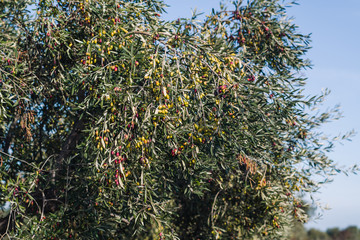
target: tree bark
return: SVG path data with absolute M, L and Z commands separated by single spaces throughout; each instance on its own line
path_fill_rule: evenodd
M 10 148 L 10 146 L 14 138 L 14 132 L 16 125 L 20 118 L 20 114 L 16 114 L 15 117 L 10 126 L 8 132 L 4 141 L 4 145 L 3 152 L 7 153 L 7 155 Z

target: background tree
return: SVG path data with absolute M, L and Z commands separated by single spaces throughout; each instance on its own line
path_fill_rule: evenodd
M 314 229 L 310 229 L 308 232 L 308 237 L 309 239 L 320 240 L 327 240 L 329 239 L 329 235 L 328 237 L 327 233 Z
M 306 80 L 299 72 L 311 66 L 303 57 L 308 49 L 309 37 L 297 32 L 297 27 L 288 20 L 284 6 L 277 0 L 235 1 L 230 11 L 222 5 L 219 11 L 214 11 L 202 22 L 196 21 L 196 17 L 168 22 L 162 21 L 160 16 L 165 6 L 162 1 L 116 0 L 55 1 L 49 0 L 25 1 L 2 1 L 1 50 L 1 175 L 3 181 L 1 198 L 11 203 L 11 214 L 6 219 L 5 236 L 27 239 L 31 238 L 126 239 L 219 239 L 240 239 L 266 236 L 266 239 L 285 237 L 293 219 L 307 221 L 299 193 L 316 191 L 322 182 L 317 176 L 325 177 L 339 170 L 326 155 L 334 143 L 315 131 L 322 123 L 339 116 L 336 108 L 333 112 L 310 115 L 307 109 L 321 102 L 324 96 L 308 98 L 301 95 Z M 31 18 L 28 11 L 31 2 L 36 15 Z
M 338 228 L 329 228 L 331 229 L 327 229 L 326 233 L 333 239 L 338 239 L 340 236 L 339 237 L 340 233 L 340 229 Z
M 324 232 L 313 228 L 306 231 L 304 227 L 301 223 L 296 223 L 295 226 L 294 230 L 292 231 L 291 238 L 293 240 L 354 240 L 359 239 L 360 235 L 360 233 L 359 229 L 355 226 L 350 226 L 345 229 L 341 230 L 338 228 L 330 228 L 328 229 Z

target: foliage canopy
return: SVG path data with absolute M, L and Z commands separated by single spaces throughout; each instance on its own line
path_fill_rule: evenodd
M 299 193 L 316 191 L 323 180 L 313 176 L 325 177 L 339 170 L 326 154 L 333 146 L 333 140 L 319 140 L 325 136 L 315 130 L 323 123 L 337 116 L 337 111 L 312 115 L 307 110 L 323 100 L 324 95 L 309 98 L 302 95 L 306 78 L 301 77 L 301 71 L 311 66 L 303 57 L 309 47 L 309 36 L 300 34 L 296 26 L 288 19 L 282 2 L 277 0 L 252 0 L 247 3 L 236 1 L 229 8 L 222 6 L 199 22 L 196 17 L 169 22 L 160 19 L 166 4 L 157 0 L 37 0 L 3 0 L 0 4 L 1 23 L 0 28 L 0 73 L 1 199 L 11 202 L 11 213 L 2 227 L 4 235 L 22 239 L 36 238 L 57 239 L 72 238 L 83 239 L 249 239 L 253 237 L 280 238 L 294 218 L 300 221 L 306 221 Z M 31 16 L 30 8 L 35 8 L 36 15 Z

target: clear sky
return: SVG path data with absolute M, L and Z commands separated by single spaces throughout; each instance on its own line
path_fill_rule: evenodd
M 331 93 L 324 105 L 324 110 L 340 103 L 344 118 L 337 121 L 323 126 L 322 131 L 333 136 L 353 129 L 358 133 L 351 142 L 347 142 L 343 145 L 338 144 L 333 152 L 328 155 L 341 166 L 349 166 L 355 164 L 360 164 L 360 156 L 356 150 L 360 150 L 360 35 L 360 0 L 298 0 L 299 5 L 288 9 L 289 16 L 293 16 L 296 24 L 300 26 L 300 32 L 305 34 L 312 33 L 312 48 L 306 56 L 313 62 L 313 69 L 304 72 L 308 78 L 306 89 L 306 94 L 319 94 L 323 88 L 329 88 Z M 316 196 L 323 204 L 328 204 L 331 210 L 325 211 L 321 219 L 313 220 L 306 225 L 307 229 L 312 227 L 322 230 L 332 227 L 346 228 L 351 225 L 356 225 L 360 228 L 360 175 L 353 175 L 347 176 L 341 175 L 335 177 L 333 182 L 325 186 Z M 197 8 L 198 12 L 210 13 L 211 9 L 219 7 L 220 0 L 163 0 L 170 6 L 167 10 L 168 14 L 163 18 L 174 19 L 181 17 L 190 17 L 193 9 Z

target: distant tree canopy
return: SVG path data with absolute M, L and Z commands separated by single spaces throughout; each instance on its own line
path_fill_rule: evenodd
M 350 226 L 345 229 L 341 230 L 338 228 L 330 228 L 325 231 L 327 232 L 323 232 L 319 230 L 313 228 L 307 231 L 306 232 L 304 228 L 302 230 L 298 231 L 293 231 L 292 235 L 290 239 L 293 240 L 356 240 L 360 239 L 360 229 L 359 229 L 355 226 Z
M 172 21 L 160 20 L 166 4 L 159 0 L 1 0 L 0 5 L 0 145 L 1 203 L 11 202 L 11 212 L 0 224 L 3 236 L 18 239 L 247 239 L 258 237 L 268 239 L 285 238 L 293 219 L 303 222 L 307 220 L 300 197 L 301 193 L 316 191 L 328 176 L 340 171 L 325 153 L 333 148 L 334 139 L 328 139 L 316 130 L 321 124 L 337 117 L 338 111 L 314 114 L 308 110 L 323 100 L 324 95 L 305 98 L 302 94 L 306 80 L 300 72 L 311 65 L 303 56 L 309 48 L 309 36 L 299 33 L 296 26 L 288 18 L 282 1 L 266 0 L 234 1 L 233 5 L 215 10 L 202 21 L 197 21 L 197 17 Z

